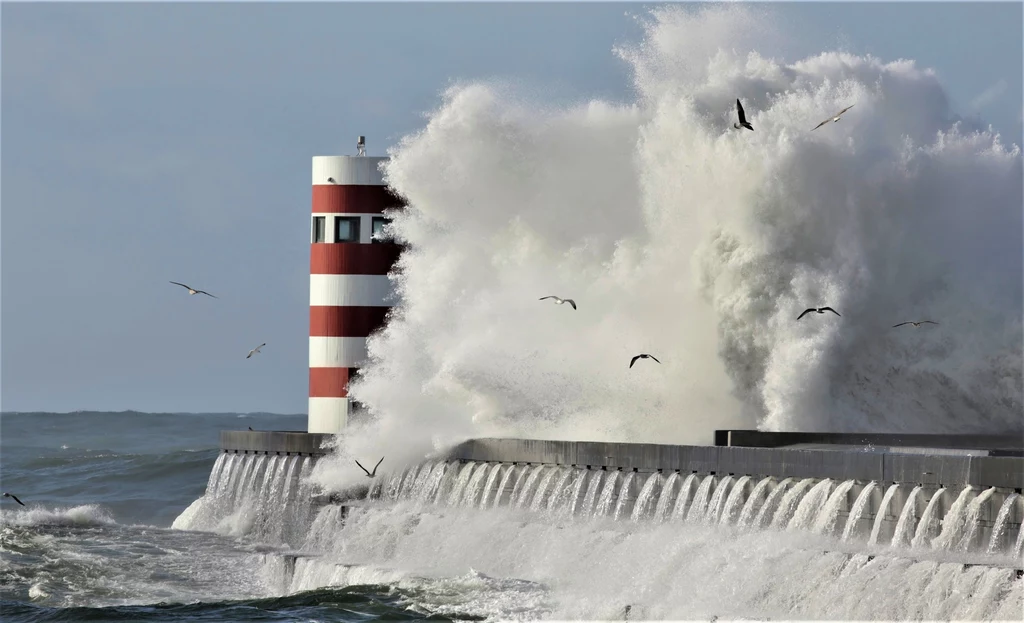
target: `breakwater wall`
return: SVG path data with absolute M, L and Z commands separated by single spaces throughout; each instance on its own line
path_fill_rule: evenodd
M 758 508 L 765 525 L 779 526 L 792 521 L 788 507 L 808 501 L 808 508 L 828 508 L 830 526 L 842 526 L 843 535 L 860 535 L 871 544 L 909 544 L 955 539 L 941 548 L 970 552 L 1019 552 L 1024 542 L 1021 525 L 1024 514 L 1024 440 L 1013 436 L 871 435 L 820 433 L 760 433 L 756 431 L 716 431 L 714 446 L 700 446 L 493 438 L 466 440 L 422 465 L 381 474 L 369 497 L 392 498 L 416 479 L 436 472 L 440 488 L 428 497 L 437 500 L 455 495 L 443 487 L 487 487 L 474 498 L 523 506 L 528 495 L 531 507 L 541 507 L 542 482 L 588 482 L 606 499 L 586 512 L 614 508 L 616 516 L 639 518 L 656 507 L 685 518 L 732 522 L 725 509 Z M 222 431 L 222 451 L 235 454 L 308 456 L 311 463 L 324 454 L 332 436 L 295 432 Z M 577 487 L 581 503 L 592 486 Z M 317 496 L 322 503 L 331 496 Z

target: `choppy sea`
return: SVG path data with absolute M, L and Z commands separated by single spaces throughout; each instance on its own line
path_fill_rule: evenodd
M 563 620 L 1019 620 L 1024 607 L 1024 583 L 1018 574 L 1024 538 L 1011 520 L 1021 496 L 969 489 L 950 495 L 940 521 L 917 514 L 916 489 L 908 494 L 893 533 L 880 533 L 877 517 L 865 525 L 855 509 L 842 518 L 838 508 L 855 482 L 789 478 L 764 496 L 768 479 L 608 471 L 556 466 L 426 460 L 413 465 L 388 465 L 368 491 L 344 504 L 321 504 L 314 482 L 332 469 L 354 470 L 347 460 L 280 455 L 219 454 L 219 430 L 302 430 L 306 417 L 260 414 L 85 413 L 0 414 L 2 489 L 18 496 L 27 506 L 0 497 L 0 618 L 4 623 L 38 621 L 188 621 Z M 991 538 L 968 549 L 983 517 L 996 518 Z M 871 482 L 857 497 L 881 492 L 895 487 Z M 923 536 L 922 545 L 905 544 L 910 535 Z
M 77 412 L 68 414 L 44 413 L 5 413 L 0 416 L 0 485 L 27 505 L 23 507 L 10 498 L 0 498 L 0 619 L 6 623 L 57 621 L 355 621 L 446 619 L 416 605 L 401 589 L 385 585 L 359 585 L 336 589 L 324 588 L 284 596 L 265 575 L 262 552 L 265 546 L 244 536 L 234 537 L 171 528 L 172 522 L 205 491 L 218 451 L 218 433 L 223 429 L 304 430 L 306 415 L 242 414 L 178 414 Z

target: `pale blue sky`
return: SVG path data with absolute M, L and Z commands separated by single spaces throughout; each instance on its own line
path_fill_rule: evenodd
M 623 102 L 631 97 L 627 67 L 610 52 L 614 44 L 638 40 L 640 30 L 624 12 L 640 12 L 643 4 L 327 4 L 92 4 L 4 3 L 2 11 L 2 185 L 0 191 L 2 366 L 0 409 L 9 410 L 305 411 L 308 379 L 308 224 L 311 156 L 352 152 L 356 135 L 367 135 L 370 155 L 377 155 L 423 125 L 423 114 L 438 105 L 440 92 L 453 80 L 512 78 L 554 102 L 599 97 Z M 889 60 L 908 58 L 935 69 L 947 87 L 954 112 L 991 122 L 1007 142 L 1022 142 L 1022 3 L 1010 3 L 803 3 L 770 5 L 801 38 L 792 42 L 794 58 L 837 46 Z M 211 291 L 221 299 L 191 297 L 167 280 L 181 281 Z M 245 360 L 249 348 L 267 341 L 262 355 Z

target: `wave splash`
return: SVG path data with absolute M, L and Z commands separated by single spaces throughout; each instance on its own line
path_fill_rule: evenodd
M 1005 146 L 996 133 L 956 117 L 936 74 L 905 60 L 893 62 L 832 51 L 789 63 L 774 57 L 781 34 L 757 9 L 734 7 L 656 9 L 646 17 L 642 42 L 615 50 L 634 72 L 636 101 L 557 106 L 523 97 L 511 86 L 490 82 L 451 87 L 423 130 L 402 140 L 386 167 L 386 179 L 413 206 L 395 217 L 393 232 L 408 246 L 393 276 L 401 299 L 387 328 L 369 340 L 370 361 L 350 391 L 373 414 L 372 423 L 346 432 L 343 453 L 419 460 L 425 448 L 415 442 L 491 434 L 645 442 L 707 443 L 714 428 L 755 426 L 767 430 L 898 431 L 968 433 L 1019 431 L 1022 402 L 1022 161 L 1019 146 Z M 738 96 L 755 131 L 732 129 Z M 801 310 L 818 305 L 834 306 L 843 317 L 810 315 L 797 322 Z M 551 294 L 575 298 L 579 310 L 537 299 Z M 810 132 L 818 122 L 852 103 L 841 121 Z M 899 321 L 936 320 L 940 326 L 890 328 Z M 628 367 L 630 357 L 648 351 L 661 359 Z

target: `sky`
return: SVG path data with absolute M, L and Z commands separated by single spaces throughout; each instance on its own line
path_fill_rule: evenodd
M 308 383 L 309 225 L 311 156 L 354 153 L 356 135 L 366 135 L 369 155 L 383 155 L 404 136 L 422 128 L 445 88 L 460 81 L 510 79 L 555 105 L 595 98 L 630 102 L 633 93 L 626 65 L 611 52 L 614 45 L 639 40 L 640 28 L 626 13 L 642 13 L 640 3 L 351 3 L 107 4 L 3 3 L 0 23 L 0 411 L 129 410 L 169 412 L 251 412 L 306 413 Z M 787 61 L 835 48 L 892 60 L 907 58 L 934 69 L 948 90 L 954 112 L 990 123 L 1009 142 L 1022 144 L 1022 3 L 829 3 L 766 4 L 801 36 L 790 42 Z M 207 290 L 220 298 L 190 297 L 170 280 Z M 261 354 L 246 360 L 248 350 L 265 341 Z

